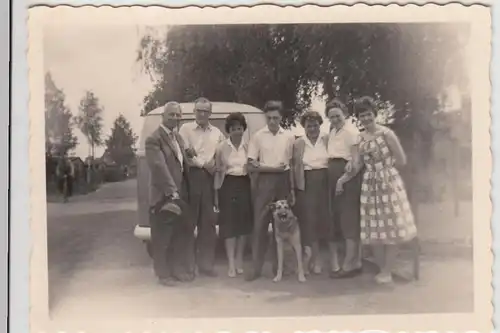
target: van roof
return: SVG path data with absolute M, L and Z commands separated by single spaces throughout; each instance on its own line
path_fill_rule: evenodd
M 263 111 L 255 107 L 250 105 L 232 102 L 212 102 L 212 114 L 228 114 L 234 112 L 240 112 L 245 114 L 254 113 L 262 113 Z M 194 103 L 193 102 L 189 103 L 180 103 L 183 113 L 192 114 L 194 109 Z M 163 113 L 164 105 L 149 112 L 146 116 L 153 115 L 159 115 Z

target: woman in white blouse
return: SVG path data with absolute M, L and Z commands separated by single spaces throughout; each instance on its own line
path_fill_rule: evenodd
M 299 216 L 302 244 L 305 247 L 311 247 L 313 263 L 313 273 L 320 274 L 322 270 L 322 265 L 319 248 L 319 242 L 326 239 L 330 232 L 329 197 L 328 168 L 328 157 L 327 152 L 328 136 L 320 134 L 320 128 L 323 121 L 321 115 L 315 111 L 307 111 L 302 116 L 300 121 L 305 130 L 306 135 L 299 138 L 294 142 L 292 156 L 293 189 L 297 202 L 297 213 Z
M 229 267 L 228 276 L 233 277 L 243 273 L 243 257 L 247 236 L 252 232 L 253 220 L 250 179 L 246 167 L 248 146 L 242 139 L 247 126 L 245 118 L 241 113 L 232 113 L 226 118 L 225 129 L 230 138 L 220 143 L 217 148 L 215 156 L 216 171 L 214 176 L 215 202 L 215 207 L 219 212 L 219 236 L 225 240 L 225 244 Z

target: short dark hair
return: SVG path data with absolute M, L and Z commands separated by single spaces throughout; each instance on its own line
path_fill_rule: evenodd
M 311 110 L 307 110 L 301 117 L 300 119 L 300 123 L 304 128 L 307 121 L 317 121 L 321 127 L 322 123 L 323 125 L 323 120 L 319 112 Z
M 271 100 L 265 103 L 263 110 L 264 112 L 265 113 L 273 111 L 279 111 L 281 115 L 282 114 L 284 109 L 283 104 L 281 101 L 277 100 Z
M 208 110 L 205 111 L 212 111 L 212 103 L 207 98 L 203 97 L 198 97 L 194 102 L 194 109 L 196 112 L 198 104 L 204 105 Z
M 346 115 L 348 114 L 348 110 L 346 105 L 338 98 L 334 98 L 327 103 L 325 109 L 325 114 L 328 118 L 328 112 L 332 109 L 337 108 L 341 109 L 345 116 Z
M 244 130 L 248 129 L 247 128 L 247 123 L 245 118 L 242 113 L 238 112 L 235 112 L 228 115 L 225 120 L 225 129 L 226 133 L 229 133 L 231 127 L 239 125 L 243 127 Z
M 376 116 L 378 112 L 378 109 L 377 104 L 373 98 L 368 96 L 363 96 L 355 101 L 354 106 L 354 112 L 356 116 L 360 116 L 358 115 L 365 112 L 373 112 Z

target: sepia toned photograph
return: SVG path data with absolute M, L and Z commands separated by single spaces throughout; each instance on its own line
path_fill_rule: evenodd
M 216 9 L 114 8 L 33 8 L 30 17 L 32 51 L 31 81 L 35 91 L 30 106 L 34 134 L 32 168 L 36 168 L 33 197 L 41 214 L 31 214 L 40 240 L 32 246 L 44 278 L 35 284 L 50 320 L 140 320 L 303 317 L 314 318 L 364 318 L 365 314 L 397 319 L 404 325 L 406 316 L 433 315 L 435 320 L 460 314 L 477 318 L 470 330 L 478 326 L 477 312 L 485 309 L 482 328 L 490 326 L 491 274 L 489 96 L 490 36 L 489 10 L 452 4 L 448 9 L 414 7 L 414 20 L 408 20 L 409 9 L 332 6 L 326 9 L 312 6 L 290 9 L 268 6 L 245 9 Z

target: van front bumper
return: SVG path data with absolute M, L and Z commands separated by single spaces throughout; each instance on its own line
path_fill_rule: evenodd
M 143 241 L 147 242 L 151 241 L 151 227 L 147 225 L 136 225 L 134 229 L 134 236 L 139 239 Z M 219 226 L 216 226 L 216 231 L 217 237 L 219 234 Z M 197 235 L 197 228 L 195 228 L 194 233 L 195 238 Z
M 134 229 L 134 236 L 139 239 L 143 241 L 149 242 L 151 239 L 151 227 L 147 225 L 136 225 Z
M 134 229 L 134 236 L 139 239 L 146 242 L 150 242 L 151 240 L 151 227 L 147 225 L 136 225 Z M 268 232 L 272 234 L 272 226 L 273 225 L 269 224 Z M 219 226 L 216 226 L 216 231 L 217 237 L 219 234 Z M 194 232 L 195 238 L 197 235 L 197 228 L 195 228 Z

